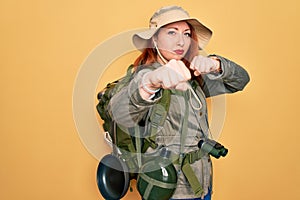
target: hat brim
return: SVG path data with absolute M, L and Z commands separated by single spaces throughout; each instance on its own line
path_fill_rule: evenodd
M 203 49 L 207 45 L 209 41 L 212 36 L 213 32 L 207 27 L 194 18 L 187 18 L 189 19 L 184 19 L 178 20 L 181 21 L 185 21 L 189 23 L 194 28 L 197 35 L 199 49 Z M 151 39 L 160 28 L 166 25 L 171 23 L 178 22 L 178 21 L 172 21 L 165 24 L 162 24 L 160 27 L 147 29 L 146 31 L 143 31 L 139 33 L 134 34 L 132 38 L 133 43 L 137 49 L 141 50 L 141 51 L 145 49 L 146 48 L 151 48 L 151 46 L 149 46 L 149 39 Z

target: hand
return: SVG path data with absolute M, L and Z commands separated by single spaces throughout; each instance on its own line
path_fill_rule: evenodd
M 201 74 L 206 74 L 212 72 L 216 72 L 220 70 L 220 61 L 215 57 L 205 57 L 201 55 L 197 55 L 199 56 L 195 56 L 192 61 L 190 67 L 190 69 L 194 70 L 194 74 L 195 76 L 199 76 Z
M 186 82 L 191 79 L 191 75 L 190 72 L 183 62 L 172 59 L 168 63 L 161 67 L 153 71 L 146 73 L 143 78 L 144 83 L 149 89 L 154 90 L 159 88 L 170 89 L 174 88 L 180 90 L 187 90 L 187 86 Z

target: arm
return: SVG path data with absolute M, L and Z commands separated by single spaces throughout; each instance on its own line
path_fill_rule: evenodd
M 108 108 L 108 110 L 113 120 L 122 125 L 126 127 L 132 127 L 136 125 L 145 115 L 152 106 L 159 99 L 151 100 L 145 100 L 141 95 L 140 90 L 140 86 L 142 78 L 144 74 L 151 71 L 150 69 L 143 69 L 134 75 L 133 79 L 129 83 L 128 85 L 124 87 L 117 93 L 111 98 Z
M 218 59 L 220 63 L 220 67 L 221 67 L 220 73 L 210 73 L 202 75 L 204 81 L 203 82 L 201 86 L 207 98 L 208 97 L 215 96 L 220 94 L 229 93 L 233 93 L 238 91 L 242 91 L 247 84 L 250 80 L 249 76 L 246 70 L 239 65 L 223 57 L 216 55 L 211 55 L 214 57 Z
M 159 63 L 157 66 L 147 67 L 138 72 L 130 82 L 128 86 L 124 87 L 119 93 L 115 94 L 111 100 L 108 108 L 111 116 L 116 122 L 123 125 L 127 127 L 131 127 L 135 125 L 142 119 L 151 107 L 160 99 L 161 95 L 161 89 L 171 89 L 173 88 L 182 90 L 186 90 L 187 86 L 186 82 L 191 79 L 191 74 L 182 61 L 171 60 L 166 64 L 162 66 Z

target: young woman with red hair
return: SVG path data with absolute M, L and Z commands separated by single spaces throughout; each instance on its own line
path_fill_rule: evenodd
M 134 62 L 136 72 L 129 84 L 114 95 L 108 108 L 112 118 L 118 123 L 125 127 L 133 127 L 146 117 L 152 108 L 162 97 L 165 90 L 170 90 L 170 103 L 165 122 L 158 127 L 155 137 L 156 148 L 148 147 L 146 154 L 164 150 L 175 167 L 177 176 L 177 183 L 169 198 L 176 199 L 211 199 L 212 183 L 212 165 L 209 154 L 199 151 L 198 144 L 200 140 L 212 139 L 210 134 L 207 113 L 206 98 L 222 94 L 241 91 L 249 81 L 249 76 L 245 69 L 233 62 L 219 55 L 202 56 L 198 55 L 199 49 L 203 49 L 212 36 L 212 31 L 205 26 L 196 19 L 190 17 L 186 11 L 177 6 L 168 6 L 160 9 L 152 16 L 148 30 L 134 35 L 133 43 L 142 53 Z M 155 195 L 152 190 L 156 186 L 161 188 L 161 192 L 170 189 L 168 183 L 160 183 L 156 180 L 148 177 L 150 186 L 140 192 L 143 199 L 152 199 L 151 195 Z M 169 175 L 166 171 L 162 173 L 161 182 Z M 194 79 L 197 83 L 195 87 L 190 86 Z

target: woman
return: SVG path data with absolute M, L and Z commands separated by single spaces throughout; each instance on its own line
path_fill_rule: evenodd
M 164 90 L 171 90 L 170 103 L 166 119 L 163 124 L 158 130 L 155 139 L 155 143 L 166 148 L 174 155 L 178 155 L 179 161 L 174 163 L 177 170 L 178 181 L 172 199 L 211 199 L 212 179 L 212 170 L 210 157 L 207 153 L 189 163 L 193 173 L 185 173 L 183 167 L 183 159 L 179 158 L 197 150 L 199 141 L 210 137 L 207 116 L 206 98 L 226 93 L 232 93 L 242 90 L 249 81 L 249 77 L 247 73 L 242 67 L 231 61 L 218 55 L 204 56 L 198 55 L 198 50 L 203 49 L 211 38 L 212 32 L 197 20 L 189 17 L 188 13 L 178 6 L 161 7 L 150 19 L 150 27 L 147 31 L 133 35 L 133 44 L 142 51 L 141 55 L 136 59 L 134 64 L 136 72 L 129 85 L 125 87 L 112 98 L 109 108 L 112 117 L 117 123 L 130 127 L 138 123 L 161 98 Z M 196 79 L 196 88 L 190 85 Z M 147 153 L 157 150 L 149 147 Z

